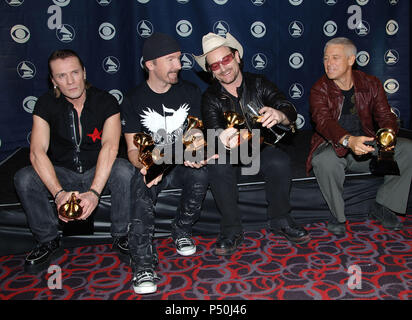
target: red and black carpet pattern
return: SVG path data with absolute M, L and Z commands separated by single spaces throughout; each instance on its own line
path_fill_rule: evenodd
M 49 300 L 216 300 L 240 299 L 244 300 L 283 299 L 303 300 L 376 299 L 412 300 L 412 217 L 401 218 L 405 226 L 403 230 L 399 232 L 385 230 L 375 221 L 371 220 L 352 222 L 347 225 L 347 235 L 339 237 L 329 234 L 324 223 L 315 223 L 306 226 L 313 238 L 309 243 L 302 245 L 293 245 L 282 237 L 263 230 L 246 232 L 242 246 L 232 257 L 219 257 L 213 254 L 214 237 L 195 237 L 197 248 L 196 254 L 190 257 L 182 257 L 177 254 L 170 238 L 155 240 L 160 260 L 157 272 L 160 277 L 157 293 L 143 296 L 135 294 L 131 284 L 132 275 L 130 267 L 120 261 L 109 245 L 87 246 L 65 250 L 65 254 L 51 264 L 61 267 L 61 289 L 53 289 L 51 278 L 55 273 L 45 271 L 36 275 L 26 274 L 23 269 L 24 255 L 4 256 L 0 258 L 0 299 Z

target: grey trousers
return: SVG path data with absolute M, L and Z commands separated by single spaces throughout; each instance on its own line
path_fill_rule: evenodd
M 343 187 L 345 179 L 345 173 L 348 169 L 353 172 L 369 172 L 370 157 L 367 158 L 354 156 L 351 152 L 344 157 L 338 158 L 331 145 L 327 144 L 319 147 L 315 152 L 312 160 L 313 170 L 319 185 L 321 191 L 333 216 L 340 222 L 346 222 L 344 211 Z M 385 175 L 383 184 L 379 187 L 376 197 L 376 202 L 384 206 L 397 213 L 406 213 L 408 199 L 412 176 L 412 140 L 404 138 L 398 138 L 394 157 L 399 167 L 401 175 L 399 176 Z

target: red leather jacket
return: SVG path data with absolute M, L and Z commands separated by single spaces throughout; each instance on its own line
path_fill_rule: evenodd
M 310 97 L 310 113 L 315 126 L 315 132 L 312 137 L 310 151 L 306 163 L 306 170 L 308 175 L 312 167 L 311 163 L 312 159 L 313 153 L 322 143 L 331 143 L 338 157 L 342 157 L 346 155 L 348 150 L 339 144 L 339 140 L 345 135 L 349 133 L 339 125 L 338 121 L 340 117 L 343 105 L 344 97 L 341 91 L 336 84 L 324 74 L 314 85 L 311 90 Z M 396 115 L 391 110 L 384 90 L 382 84 L 378 78 L 374 76 L 368 75 L 361 71 L 353 70 L 352 72 L 355 94 L 355 102 L 357 110 L 363 130 L 367 136 L 375 136 L 376 130 L 375 122 L 379 128 L 391 128 L 397 132 L 398 128 Z

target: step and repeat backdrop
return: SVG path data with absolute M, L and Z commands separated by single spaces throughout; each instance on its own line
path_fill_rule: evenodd
M 378 77 L 383 83 L 389 102 L 400 119 L 403 127 L 410 128 L 410 59 L 409 55 L 410 17 L 410 0 L 160 0 L 0 0 L 0 161 L 4 160 L 18 148 L 29 146 L 32 121 L 32 111 L 37 99 L 48 89 L 47 58 L 56 49 L 69 48 L 78 52 L 85 63 L 88 80 L 94 85 L 111 93 L 121 102 L 126 92 L 145 79 L 141 64 L 141 50 L 144 40 L 157 30 L 175 36 L 182 48 L 182 78 L 197 83 L 203 91 L 207 86 L 204 75 L 194 61 L 192 54 L 201 54 L 201 37 L 211 31 L 224 36 L 228 31 L 237 38 L 244 47 L 244 71 L 264 74 L 278 86 L 296 106 L 299 113 L 298 129 L 311 129 L 308 100 L 311 87 L 323 73 L 322 57 L 324 44 L 333 37 L 344 36 L 353 40 L 358 49 L 357 68 Z

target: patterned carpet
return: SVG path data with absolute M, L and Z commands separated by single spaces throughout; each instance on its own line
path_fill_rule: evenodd
M 306 226 L 313 237 L 312 241 L 304 245 L 293 245 L 280 236 L 275 235 L 265 230 L 245 232 L 245 242 L 237 253 L 228 258 L 218 257 L 213 254 L 214 237 L 195 237 L 198 252 L 190 258 L 177 255 L 170 239 L 157 239 L 156 244 L 160 260 L 158 271 L 160 278 L 157 293 L 144 296 L 135 295 L 131 283 L 130 267 L 121 262 L 111 250 L 111 245 L 102 245 L 65 249 L 65 255 L 52 263 L 61 268 L 61 289 L 53 289 L 53 285 L 58 285 L 55 270 L 45 271 L 37 275 L 26 274 L 23 270 L 24 255 L 4 256 L 0 258 L 0 300 L 165 300 L 228 300 L 232 299 L 245 300 L 304 300 L 379 299 L 412 300 L 412 217 L 401 218 L 405 226 L 402 232 L 385 231 L 376 221 L 371 220 L 352 222 L 347 225 L 347 235 L 340 237 L 332 236 L 327 231 L 324 223 L 315 223 Z

